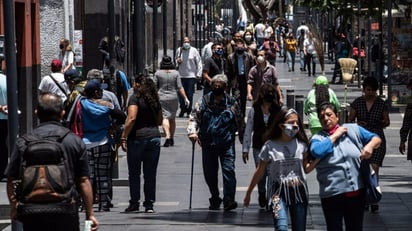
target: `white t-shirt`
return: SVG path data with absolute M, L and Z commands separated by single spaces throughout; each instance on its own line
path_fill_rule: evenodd
M 264 38 L 265 36 L 265 31 L 266 27 L 263 23 L 259 23 L 255 26 L 254 30 L 255 29 L 256 38 Z
M 41 81 L 38 87 L 39 92 L 50 92 L 58 95 L 62 98 L 63 102 L 67 100 L 67 96 L 65 95 L 69 94 L 69 90 L 65 81 L 64 76 L 62 73 L 51 73 L 51 74 L 54 78 L 60 85 L 65 91 L 65 93 L 62 92 L 62 91 L 51 78 L 50 75 L 45 75 L 47 76 L 42 77 Z
M 66 51 L 63 57 L 62 64 L 62 69 L 66 69 L 64 68 L 70 64 L 73 64 L 71 68 L 74 69 L 75 69 L 74 56 L 74 52 L 72 51 Z

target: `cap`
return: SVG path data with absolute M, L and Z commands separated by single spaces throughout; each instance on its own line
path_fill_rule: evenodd
M 326 85 L 328 84 L 328 80 L 326 76 L 321 75 L 317 77 L 315 81 L 315 84 L 318 85 Z
M 60 72 L 62 68 L 62 64 L 61 60 L 57 59 L 53 59 L 51 63 L 51 71 L 54 72 Z
M 102 79 L 104 78 L 103 73 L 101 70 L 95 69 L 91 69 L 87 74 L 87 79 Z
M 77 79 L 75 78 L 80 78 L 80 73 L 75 69 L 71 69 L 67 70 L 64 74 L 64 76 L 66 81 L 71 81 Z
M 104 89 L 102 87 L 102 85 L 99 80 L 95 79 L 90 79 L 92 80 L 88 80 L 85 86 L 84 90 L 87 96 L 89 96 L 93 95 L 96 90 Z

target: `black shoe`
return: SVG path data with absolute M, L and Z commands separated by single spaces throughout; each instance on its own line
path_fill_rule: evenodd
M 264 193 L 259 193 L 258 199 L 259 203 L 259 205 L 261 208 L 265 208 L 266 207 L 268 202 L 266 198 L 266 192 L 262 192 Z
M 154 213 L 154 211 L 153 207 L 146 207 L 145 209 L 145 213 Z
M 170 146 L 174 146 L 174 139 L 172 138 L 168 139 L 170 140 Z
M 126 213 L 138 212 L 139 210 L 139 204 L 131 204 L 123 211 Z
M 163 147 L 167 147 L 172 146 L 171 143 L 171 139 L 166 139 L 164 144 Z
M 377 204 L 372 204 L 370 205 L 371 209 L 371 213 L 378 213 L 379 211 L 379 205 Z
M 364 206 L 364 210 L 367 211 L 369 211 L 369 204 L 365 204 Z
M 221 202 L 222 204 L 222 199 L 220 198 L 209 198 L 210 206 L 209 205 L 209 210 L 219 210 L 220 208 Z
M 183 117 L 185 113 L 185 111 L 181 110 L 178 116 L 179 118 L 183 118 Z
M 110 208 L 108 204 L 99 204 L 99 206 L 98 211 L 101 212 L 109 212 L 110 210 Z
M 236 201 L 230 201 L 226 203 L 225 202 L 224 209 L 225 211 L 229 211 L 237 208 L 238 205 Z

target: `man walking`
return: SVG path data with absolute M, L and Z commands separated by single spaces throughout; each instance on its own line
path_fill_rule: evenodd
M 202 74 L 202 62 L 201 57 L 199 53 L 196 48 L 190 46 L 190 42 L 191 42 L 189 38 L 185 36 L 182 47 L 178 48 L 176 52 L 176 62 L 178 65 L 178 69 L 182 84 L 183 87 L 190 102 L 186 108 L 184 97 L 183 99 L 179 94 L 179 104 L 180 110 L 179 117 L 183 117 L 185 113 L 189 114 L 192 109 L 193 100 L 193 96 L 195 91 L 195 86 L 196 80 L 201 78 Z
M 62 62 L 58 59 L 53 59 L 51 65 L 51 71 L 52 73 L 43 77 L 38 87 L 39 93 L 49 92 L 52 93 L 56 94 L 62 98 L 63 102 L 65 102 L 69 93 L 69 90 L 65 81 L 64 74 L 61 72 L 62 68 Z
M 218 74 L 211 79 L 212 92 L 204 95 L 190 116 L 188 130 L 189 139 L 193 142 L 200 141 L 202 148 L 202 161 L 204 176 L 211 194 L 209 210 L 219 210 L 222 200 L 219 195 L 218 180 L 218 176 L 219 160 L 221 165 L 223 178 L 223 201 L 225 211 L 229 211 L 237 208 L 237 203 L 235 200 L 236 187 L 235 164 L 235 132 L 239 131 L 239 138 L 243 138 L 244 124 L 244 120 L 237 103 L 235 99 L 229 96 L 225 91 L 227 84 L 227 77 L 223 74 Z
M 89 171 L 87 163 L 86 148 L 85 144 L 80 139 L 59 123 L 64 115 L 63 103 L 60 97 L 52 93 L 44 93 L 39 96 L 39 101 L 36 112 L 41 124 L 33 130 L 32 134 L 45 139 L 57 136 L 63 131 L 66 135 L 62 137 L 60 145 L 68 158 L 70 168 L 66 169 L 76 187 L 72 186 L 73 190 L 78 191 L 82 197 L 86 212 L 86 220 L 92 220 L 92 230 L 94 231 L 98 229 L 99 224 L 94 215 L 92 204 L 93 200 L 92 189 L 89 178 Z M 20 171 L 23 152 L 16 144 L 15 152 L 13 155 L 7 170 L 7 194 L 10 202 L 11 214 L 11 219 L 14 220 L 18 218 L 23 224 L 24 231 L 51 230 L 79 231 L 79 218 L 78 209 L 76 205 L 76 197 L 72 197 L 70 201 L 48 202 L 45 211 L 44 203 L 32 203 L 23 204 L 21 200 L 21 191 L 16 193 L 15 189 L 16 181 L 23 178 Z M 22 143 L 23 139 L 19 139 L 17 143 Z M 31 213 L 22 213 L 27 209 Z M 57 210 L 49 209 L 47 210 L 47 206 Z M 45 181 L 42 181 L 43 184 L 49 184 Z M 38 161 L 49 161 L 47 160 L 35 160 Z

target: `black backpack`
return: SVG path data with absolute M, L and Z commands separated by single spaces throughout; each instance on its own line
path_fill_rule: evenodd
M 61 142 L 70 131 L 66 128 L 62 127 L 52 136 L 42 137 L 35 134 L 27 134 L 18 139 L 17 144 L 21 155 L 20 178 L 21 182 L 17 189 L 17 195 L 19 203 L 18 208 L 18 215 L 21 216 L 31 214 L 57 213 L 69 214 L 76 211 L 75 202 L 77 195 L 75 188 L 74 180 L 70 171 L 70 166 L 68 156 Z

